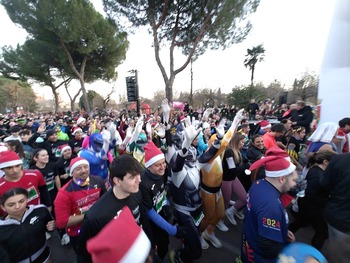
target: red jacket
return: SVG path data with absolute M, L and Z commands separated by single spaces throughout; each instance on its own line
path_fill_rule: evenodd
M 84 213 L 88 211 L 93 204 L 106 192 L 106 189 L 103 181 L 101 177 L 95 176 L 90 176 L 90 180 L 88 185 L 82 187 L 78 185 L 72 180 L 60 189 L 54 202 L 54 206 L 56 218 L 56 224 L 58 229 L 62 229 L 66 228 L 70 216 L 75 215 L 79 215 Z M 67 234 L 70 236 L 78 236 L 81 224 L 79 224 L 74 226 L 67 228 Z

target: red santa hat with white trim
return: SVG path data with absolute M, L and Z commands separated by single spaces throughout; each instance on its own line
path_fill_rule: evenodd
M 63 144 L 65 145 L 61 145 L 58 147 L 61 153 L 62 155 L 63 153 L 63 152 L 69 149 L 71 149 L 71 147 L 67 144 Z
M 82 132 L 82 129 L 79 127 L 74 127 L 73 130 L 72 134 L 74 135 L 78 132 Z
M 76 123 L 77 123 L 78 127 L 82 122 L 86 122 L 86 119 L 82 117 L 79 117 Z
M 296 168 L 296 166 L 289 161 L 282 157 L 278 156 L 267 156 L 269 157 L 262 158 L 251 165 L 249 169 L 251 171 L 261 167 L 263 165 L 265 165 L 265 171 L 266 177 L 272 177 L 276 178 L 277 177 L 286 176 L 292 173 Z
M 148 142 L 148 144 L 144 146 L 145 154 L 145 167 L 147 168 L 149 167 L 158 161 L 162 159 L 165 159 L 165 157 L 162 151 L 157 147 L 155 145 L 153 142 Z
M 23 163 L 21 159 L 15 152 L 11 151 L 4 151 L 0 152 L 0 169 L 6 168 L 9 167 L 18 165 Z
M 343 131 L 339 129 L 336 135 L 336 138 L 342 140 L 346 140 L 346 138 L 347 134 Z
M 271 124 L 267 121 L 266 120 L 262 120 L 259 124 L 262 130 L 269 128 L 271 128 Z
M 8 151 L 8 147 L 7 147 L 2 143 L 0 143 L 0 152 L 7 151 Z
M 276 156 L 284 158 L 288 161 L 291 161 L 291 159 L 288 153 L 277 146 L 273 146 L 275 147 L 272 147 L 266 150 L 265 155 L 265 157 L 272 156 Z
M 129 208 L 125 206 L 108 224 L 104 226 L 102 230 L 94 237 L 87 241 L 87 250 L 91 254 L 93 263 L 106 263 L 110 262 L 129 263 L 129 262 L 136 263 L 144 263 L 148 256 L 151 248 L 151 244 L 148 238 L 140 226 L 137 225 L 133 216 Z
M 82 164 L 85 164 L 89 165 L 89 162 L 84 158 L 80 157 L 76 157 L 72 159 L 70 163 L 70 175 L 72 175 L 73 170 L 78 166 Z
M 270 148 L 269 148 L 266 152 L 264 157 L 261 158 L 263 158 L 271 156 L 280 157 L 285 159 L 289 162 L 291 162 L 291 159 L 287 152 L 283 150 L 277 146 L 275 146 Z M 245 174 L 250 175 L 252 170 L 255 170 L 253 169 L 246 169 L 245 172 Z

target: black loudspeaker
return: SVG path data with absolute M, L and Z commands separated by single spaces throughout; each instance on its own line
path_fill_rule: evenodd
M 287 102 L 288 92 L 286 91 L 287 92 L 282 92 L 279 97 L 279 105 L 286 104 Z
M 137 101 L 138 97 L 138 96 L 137 92 L 138 94 L 136 79 L 135 77 L 126 77 L 127 94 L 127 98 L 129 102 L 133 101 Z

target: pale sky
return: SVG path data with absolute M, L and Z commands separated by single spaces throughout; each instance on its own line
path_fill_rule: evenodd
M 250 71 L 244 67 L 243 63 L 247 49 L 262 43 L 265 49 L 265 61 L 256 65 L 255 82 L 261 81 L 268 84 L 276 79 L 289 87 L 296 77 L 308 70 L 319 72 L 326 43 L 335 0 L 261 0 L 257 12 L 250 17 L 254 27 L 250 34 L 244 42 L 235 45 L 223 51 L 208 51 L 193 63 L 194 91 L 204 88 L 210 88 L 214 90 L 220 88 L 223 93 L 229 93 L 235 85 L 248 85 L 250 81 Z M 159 69 L 155 61 L 151 37 L 144 28 L 133 35 L 129 36 L 130 45 L 125 61 L 117 69 L 119 76 L 116 82 L 112 83 L 97 82 L 86 86 L 89 89 L 93 89 L 104 96 L 109 92 L 111 86 L 117 86 L 117 92 L 111 97 L 117 101 L 119 94 L 125 95 L 126 91 L 125 77 L 128 76 L 128 71 L 132 69 L 138 69 L 140 92 L 141 97 L 152 98 L 155 91 L 164 89 L 164 83 Z M 0 46 L 22 44 L 25 40 L 26 32 L 12 23 L 3 7 L 0 4 L 0 19 L 1 23 L 0 32 Z M 178 92 L 190 90 L 190 66 L 176 76 L 173 89 Z M 38 95 L 43 95 L 48 99 L 52 98 L 50 88 L 34 87 Z M 184 59 L 181 55 L 176 55 L 175 65 L 180 65 Z M 101 0 L 93 0 L 97 9 L 102 12 L 101 5 Z M 64 89 L 60 93 L 64 101 L 69 101 Z M 73 83 L 71 88 L 77 90 L 79 87 L 79 83 Z M 167 62 L 167 50 L 165 50 L 162 59 Z M 169 63 L 163 63 L 166 68 Z

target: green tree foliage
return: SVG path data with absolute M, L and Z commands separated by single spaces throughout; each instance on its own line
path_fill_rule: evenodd
M 276 104 L 280 103 L 279 102 L 279 96 L 285 92 L 286 90 L 284 86 L 280 81 L 276 80 L 274 80 L 274 81 L 267 85 L 266 89 L 265 87 L 266 93 L 266 98 L 268 98 L 275 101 Z M 260 84 L 256 84 L 257 88 Z M 263 86 L 261 83 L 260 85 Z
M 251 85 L 252 87 L 254 83 L 254 79 L 255 67 L 257 63 L 263 61 L 264 59 L 265 54 L 265 50 L 262 44 L 255 46 L 251 49 L 247 49 L 246 60 L 245 58 L 244 63 L 245 67 L 249 67 L 249 69 L 251 72 Z
M 105 105 L 104 100 L 104 99 L 100 94 L 95 91 L 91 90 L 88 90 L 87 93 L 88 100 L 89 106 L 90 109 L 93 110 L 96 108 L 98 108 L 103 109 Z M 84 96 L 81 96 L 79 100 L 80 107 L 83 107 L 83 102 L 84 104 L 83 97 Z
M 293 97 L 293 102 L 298 101 L 296 100 L 308 101 L 317 104 L 317 94 L 319 79 L 317 75 L 315 73 L 311 72 L 304 72 L 301 76 L 300 78 L 296 78 L 294 81 L 292 88 L 291 94 Z
M 185 69 L 192 59 L 194 60 L 204 53 L 208 49 L 214 49 L 225 48 L 235 43 L 238 43 L 245 39 L 251 28 L 251 25 L 247 18 L 250 13 L 255 12 L 260 0 L 213 0 L 197 1 L 193 0 L 181 1 L 156 0 L 152 1 L 124 0 L 103 0 L 104 6 L 107 13 L 117 21 L 124 21 L 120 18 L 124 16 L 130 21 L 133 27 L 148 26 L 153 39 L 153 43 L 156 61 L 161 72 L 165 85 L 166 98 L 171 102 L 173 98 L 173 85 L 176 75 Z M 186 57 L 183 64 L 175 68 L 174 50 L 180 49 Z M 169 68 L 166 69 L 160 55 L 160 49 L 167 46 L 169 49 Z
M 83 94 L 84 108 L 89 111 L 89 107 L 85 85 L 86 82 L 92 82 L 98 79 L 111 80 L 117 76 L 115 69 L 125 58 L 126 50 L 128 46 L 127 35 L 125 32 L 120 32 L 113 21 L 105 18 L 95 10 L 91 3 L 87 0 L 58 0 L 50 1 L 28 0 L 4 0 L 0 2 L 5 8 L 9 16 L 13 22 L 23 27 L 29 34 L 31 38 L 43 41 L 56 46 L 59 52 L 64 54 L 60 60 L 68 71 L 68 67 L 72 73 L 79 80 Z
M 242 86 L 233 88 L 231 92 L 227 96 L 227 100 L 229 105 L 234 105 L 239 108 L 247 108 L 248 105 L 251 99 L 255 99 L 257 102 L 266 98 L 266 91 L 265 89 L 261 87 L 259 88 L 255 86 L 250 85 L 248 86 Z
M 14 80 L 2 77 L 0 77 L 0 112 L 5 112 L 6 109 L 9 109 L 15 112 L 17 107 L 22 107 L 25 111 L 34 112 L 37 106 L 35 94 L 30 86 L 25 82 L 18 80 Z
M 56 45 L 53 45 L 47 42 L 35 39 L 29 39 L 22 45 L 17 45 L 16 49 L 6 46 L 2 48 L 2 59 L 0 62 L 0 71 L 6 78 L 19 79 L 24 81 L 33 80 L 41 85 L 50 87 L 55 101 L 55 111 L 59 111 L 59 96 L 57 91 L 59 87 L 70 82 L 73 77 L 68 77 L 62 80 L 61 76 L 65 71 L 60 59 L 64 53 L 59 50 Z

